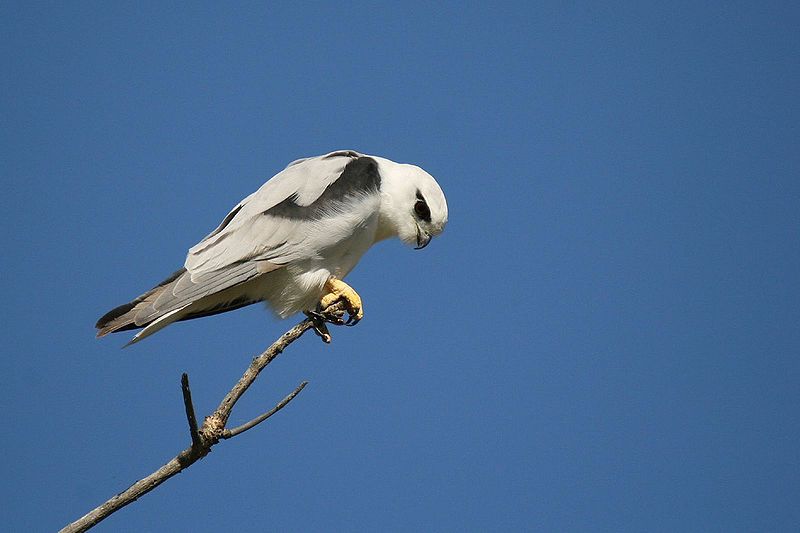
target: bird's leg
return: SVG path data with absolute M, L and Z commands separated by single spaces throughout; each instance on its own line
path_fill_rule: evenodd
M 351 326 L 358 323 L 364 317 L 362 301 L 356 291 L 344 282 L 333 276 L 330 276 L 324 286 L 325 292 L 320 301 L 319 308 L 324 310 L 336 302 L 341 300 L 345 303 L 349 316 L 345 324 Z

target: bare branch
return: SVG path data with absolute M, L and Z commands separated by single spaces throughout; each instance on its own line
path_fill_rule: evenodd
M 285 333 L 263 352 L 254 358 L 242 377 L 225 397 L 215 411 L 205 418 L 202 426 L 198 428 L 191 396 L 187 374 L 183 373 L 181 381 L 184 405 L 192 439 L 192 444 L 157 470 L 62 529 L 60 533 L 70 533 L 86 531 L 113 513 L 151 491 L 173 476 L 179 473 L 207 455 L 215 444 L 221 439 L 229 439 L 246 431 L 262 422 L 287 405 L 308 383 L 304 382 L 272 409 L 247 423 L 232 430 L 227 430 L 225 426 L 236 403 L 257 378 L 260 372 L 293 342 L 309 329 L 313 329 L 319 333 L 324 332 L 327 336 L 320 335 L 323 341 L 330 342 L 330 337 L 323 320 L 337 324 L 341 322 L 341 317 L 345 307 L 343 302 L 337 302 L 322 312 L 305 319 Z
M 192 459 L 192 447 L 183 451 L 163 466 L 148 476 L 136 482 L 123 492 L 118 494 L 74 522 L 62 529 L 61 533 L 83 532 L 89 529 L 113 513 L 154 489 L 162 483 L 196 461 L 200 457 Z
M 240 434 L 248 430 L 264 421 L 287 405 L 309 382 L 304 381 L 291 393 L 287 396 L 272 409 L 269 411 L 244 424 L 232 429 L 225 429 L 221 435 L 221 439 L 228 439 Z

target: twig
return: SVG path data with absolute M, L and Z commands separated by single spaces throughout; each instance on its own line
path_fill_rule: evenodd
M 193 447 L 199 447 L 203 445 L 198 431 L 198 427 L 190 390 L 188 377 L 188 373 L 183 373 L 181 379 L 182 390 L 186 414 Z
M 304 381 L 291 393 L 287 396 L 272 409 L 269 411 L 244 424 L 232 429 L 224 429 L 220 439 L 228 439 L 236 436 L 254 427 L 264 421 L 287 405 L 295 396 L 301 392 L 308 382 Z
M 70 533 L 86 531 L 113 513 L 151 491 L 168 479 L 179 473 L 207 455 L 215 444 L 221 439 L 229 439 L 246 431 L 262 422 L 287 405 L 308 383 L 304 382 L 272 409 L 247 423 L 230 430 L 225 428 L 233 407 L 258 376 L 261 371 L 293 342 L 309 329 L 328 332 L 320 320 L 320 316 L 328 319 L 333 323 L 338 323 L 345 305 L 341 302 L 332 305 L 321 314 L 304 320 L 285 333 L 261 354 L 255 357 L 243 375 L 212 414 L 205 418 L 202 426 L 198 428 L 191 396 L 187 374 L 183 373 L 181 381 L 184 405 L 192 441 L 191 445 L 157 470 L 62 529 L 60 533 Z

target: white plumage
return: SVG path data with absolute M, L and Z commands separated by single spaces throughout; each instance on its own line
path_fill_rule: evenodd
M 130 342 L 139 341 L 173 322 L 223 312 L 264 300 L 281 317 L 314 309 L 326 291 L 327 284 L 331 277 L 341 279 L 351 271 L 370 246 L 379 240 L 396 236 L 408 244 L 421 248 L 444 229 L 448 215 L 444 194 L 434 178 L 421 168 L 351 151 L 337 151 L 325 155 L 295 161 L 234 207 L 214 231 L 189 250 L 183 269 L 136 299 L 107 313 L 97 323 L 98 337 L 116 331 L 144 328 Z

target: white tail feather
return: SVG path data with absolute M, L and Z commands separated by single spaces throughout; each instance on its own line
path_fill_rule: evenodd
M 131 339 L 123 348 L 132 345 L 164 328 L 168 325 L 178 320 L 184 315 L 183 311 L 193 304 L 189 303 L 179 308 L 169 312 L 161 316 L 146 326 Z

